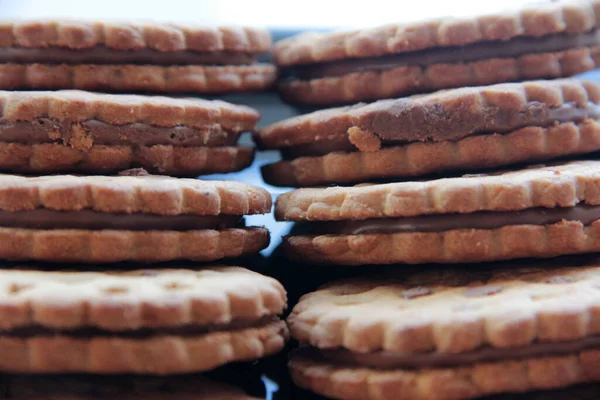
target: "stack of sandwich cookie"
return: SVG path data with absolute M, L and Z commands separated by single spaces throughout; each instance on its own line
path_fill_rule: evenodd
M 253 28 L 216 27 L 166 23 L 127 23 L 64 21 L 11 21 L 0 24 L 0 89 L 76 89 L 117 92 L 180 92 L 205 94 L 264 90 L 272 85 L 276 77 L 276 71 L 274 65 L 258 63 L 256 58 L 271 49 L 271 37 L 266 30 Z
M 25 173 L 47 173 L 66 172 L 89 173 L 114 173 L 124 169 L 140 167 L 150 172 L 178 176 L 190 176 L 238 171 L 250 165 L 254 155 L 253 148 L 235 146 L 242 132 L 253 131 L 259 118 L 259 113 L 249 107 L 233 105 L 220 101 L 127 95 L 109 95 L 78 91 L 36 92 L 0 92 L 0 171 Z
M 286 324 L 277 317 L 285 310 L 286 296 L 283 287 L 275 280 L 239 267 L 209 267 L 196 270 L 141 270 L 126 272 L 45 272 L 26 270 L 0 270 L 4 299 L 0 304 L 2 327 L 0 335 L 0 371 L 12 373 L 90 373 L 105 374 L 126 373 L 163 375 L 206 371 L 230 362 L 257 359 L 281 350 L 287 336 Z
M 272 198 L 266 190 L 239 182 L 183 179 L 200 175 L 238 171 L 252 164 L 254 149 L 236 145 L 241 134 L 254 131 L 260 115 L 251 108 L 219 101 L 124 94 L 106 94 L 83 91 L 190 93 L 213 94 L 267 89 L 275 79 L 275 66 L 256 63 L 258 55 L 269 50 L 272 41 L 266 30 L 157 24 L 47 21 L 43 22 L 10 22 L 0 25 L 0 89 L 78 89 L 49 92 L 0 92 L 0 235 L 0 260 L 55 263 L 17 266 L 0 271 L 0 373 L 16 374 L 84 374 L 80 376 L 58 375 L 55 386 L 39 381 L 28 390 L 21 387 L 32 375 L 0 379 L 0 387 L 11 392 L 10 396 L 66 398 L 111 397 L 144 398 L 165 397 L 164 389 L 182 397 L 251 399 L 240 390 L 217 384 L 200 375 L 170 376 L 211 372 L 229 363 L 252 362 L 282 350 L 289 332 L 280 317 L 287 303 L 286 290 L 275 280 L 241 267 L 226 267 L 192 263 L 139 271 L 139 264 L 182 260 L 205 262 L 256 255 L 269 244 L 269 231 L 263 227 L 246 227 L 244 216 L 271 212 Z M 158 381 L 147 375 L 166 375 Z M 34 176 L 59 173 L 82 174 Z M 108 375 L 106 382 L 96 375 Z
M 217 383 L 198 374 L 232 362 L 252 361 L 281 351 L 288 335 L 286 324 L 278 318 L 286 306 L 286 292 L 277 281 L 240 267 L 215 266 L 198 269 L 140 270 L 125 272 L 38 272 L 24 266 L 20 269 L 1 271 L 3 299 L 0 303 L 1 328 L 0 335 L 0 371 L 4 374 L 0 380 L 1 395 L 13 399 L 61 398 L 78 399 L 104 398 L 163 399 L 168 395 L 202 399 L 255 399 L 244 392 L 261 393 L 260 380 L 255 374 L 244 379 L 232 379 L 234 385 Z M 216 378 L 229 380 L 226 375 L 228 366 L 223 366 Z
M 275 209 L 276 219 L 303 222 L 302 232 L 284 238 L 284 250 L 289 257 L 309 263 L 350 265 L 439 262 L 443 263 L 474 262 L 532 257 L 541 258 L 570 254 L 600 251 L 600 161 L 577 161 L 552 166 L 534 166 L 520 170 L 419 182 L 406 182 L 345 187 L 298 189 L 278 196 Z
M 582 382 L 600 381 L 600 347 L 598 314 L 600 266 L 591 264 L 578 268 L 550 268 L 546 266 L 478 271 L 450 268 L 414 276 L 400 281 L 384 277 L 331 283 L 303 297 L 288 318 L 291 335 L 305 345 L 291 354 L 290 369 L 294 380 L 300 386 L 335 399 L 353 400 L 430 399 L 448 400 L 474 398 L 492 394 L 560 388 Z
M 264 149 L 279 149 L 284 160 L 262 167 L 265 182 L 280 186 L 311 186 L 329 184 L 347 184 L 381 180 L 404 179 L 432 174 L 443 174 L 492 168 L 519 163 L 547 160 L 600 151 L 600 84 L 572 79 L 552 81 L 539 81 L 455 89 L 423 95 L 319 111 L 282 121 L 264 128 L 255 135 L 256 142 Z
M 205 181 L 157 176 L 120 176 L 114 177 L 57 175 L 31 178 L 12 175 L 0 175 L 0 258 L 11 260 L 33 260 L 88 263 L 129 261 L 148 262 L 179 260 L 213 261 L 220 259 L 255 254 L 269 244 L 269 234 L 266 228 L 244 226 L 243 215 L 268 213 L 271 208 L 271 196 L 266 190 L 239 182 L 217 181 Z
M 347 32 L 323 33 L 308 33 L 279 41 L 274 48 L 274 60 L 283 72 L 279 87 L 282 97 L 289 102 L 314 105 L 350 104 L 358 101 L 383 99 L 415 93 L 423 93 L 439 89 L 536 79 L 566 77 L 594 69 L 600 61 L 600 34 L 597 29 L 600 15 L 600 3 L 596 0 L 564 1 L 532 5 L 515 11 L 463 19 L 444 19 L 403 24 L 394 24 L 373 28 Z

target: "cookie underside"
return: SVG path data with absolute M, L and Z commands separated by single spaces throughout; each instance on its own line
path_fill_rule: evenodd
M 495 229 L 459 229 L 440 232 L 426 232 L 358 235 L 309 235 L 289 236 L 284 238 L 284 249 L 287 256 L 296 260 L 318 264 L 335 264 L 350 265 L 383 264 L 455 263 L 460 262 L 467 263 L 524 258 L 544 258 L 570 254 L 591 253 L 600 250 L 600 222 L 596 221 L 586 226 L 575 220 L 548 225 L 513 225 Z
M 0 368 L 3 372 L 16 373 L 57 373 L 82 372 L 106 374 L 121 373 L 137 373 L 161 375 L 207 371 L 229 362 L 254 360 L 277 352 L 283 348 L 287 335 L 287 328 L 282 320 L 259 327 L 228 332 L 224 331 L 195 336 L 161 335 L 144 339 L 119 338 L 118 333 L 114 336 L 75 338 L 65 335 L 55 335 L 24 338 L 0 336 Z
M 600 380 L 600 350 L 590 350 L 567 356 L 525 359 L 526 360 L 478 364 L 456 368 L 439 368 L 419 370 L 400 370 L 384 371 L 372 369 L 339 366 L 308 358 L 292 358 L 289 364 L 290 371 L 295 382 L 299 386 L 332 398 L 347 400 L 374 400 L 427 399 L 448 400 L 473 398 L 500 393 L 517 393 L 545 389 L 555 389 L 580 383 Z
M 406 178 L 438 173 L 494 168 L 524 162 L 549 160 L 570 155 L 583 154 L 600 150 L 600 126 L 597 119 L 588 119 L 579 123 L 563 123 L 548 127 L 528 127 L 504 134 L 478 135 L 455 141 L 416 143 L 400 146 L 385 147 L 375 152 L 334 152 L 324 155 L 299 157 L 291 160 L 285 160 L 263 166 L 262 173 L 266 183 L 279 186 L 314 186 L 334 183 L 339 184 L 360 183 L 379 179 Z

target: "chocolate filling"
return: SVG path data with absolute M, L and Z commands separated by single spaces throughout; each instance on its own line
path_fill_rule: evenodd
M 305 222 L 307 230 L 310 234 L 335 234 L 348 235 L 371 234 L 387 234 L 403 232 L 438 232 L 459 229 L 494 229 L 512 225 L 547 225 L 564 221 L 578 221 L 585 225 L 589 225 L 600 218 L 600 206 L 593 206 L 580 204 L 573 207 L 557 208 L 532 208 L 519 211 L 484 211 L 465 214 L 438 214 L 396 218 L 383 218 L 360 220 L 326 221 L 320 222 Z
M 55 64 L 123 64 L 146 65 L 245 65 L 255 62 L 255 56 L 251 54 L 230 52 L 201 52 L 187 51 L 165 52 L 149 49 L 142 49 L 131 51 L 116 50 L 100 46 L 88 49 L 72 49 L 55 47 L 41 48 L 6 47 L 0 49 L 0 63 L 13 63 L 30 64 L 34 63 Z
M 358 150 L 349 140 L 347 136 L 340 136 L 333 139 L 322 140 L 307 144 L 290 147 L 284 147 L 280 149 L 281 157 L 285 160 L 291 160 L 299 157 L 312 156 L 321 156 L 335 152 L 353 152 Z
M 174 327 L 146 328 L 126 330 L 111 331 L 94 327 L 85 327 L 67 330 L 53 329 L 42 326 L 31 326 L 12 329 L 10 330 L 0 331 L 0 336 L 26 338 L 31 337 L 61 335 L 66 335 L 77 338 L 102 337 L 120 337 L 141 339 L 159 335 L 196 336 L 215 332 L 240 330 L 260 327 L 279 320 L 274 316 L 270 316 L 251 321 L 247 320 L 241 320 L 235 321 L 225 324 L 214 324 L 201 326 L 189 325 Z
M 486 41 L 463 46 L 441 47 L 411 52 L 374 57 L 347 59 L 329 62 L 309 64 L 287 68 L 282 71 L 283 76 L 295 79 L 308 80 L 326 77 L 342 76 L 346 74 L 373 71 L 381 71 L 408 65 L 428 66 L 438 64 L 469 62 L 487 59 L 512 58 L 530 54 L 534 54 L 565 51 L 571 49 L 600 45 L 600 30 L 596 29 L 589 32 L 578 34 L 557 34 L 540 37 L 520 37 L 505 41 Z
M 157 215 L 140 213 L 124 214 L 103 213 L 90 210 L 72 211 L 59 211 L 43 209 L 13 212 L 5 211 L 0 211 L 0 227 L 32 229 L 42 229 L 49 230 L 53 229 L 116 230 L 129 230 L 136 231 L 159 230 L 181 231 L 205 229 L 222 229 L 243 226 L 243 217 L 232 215 L 206 216 L 190 215 Z
M 554 108 L 549 108 L 544 104 L 537 102 L 530 102 L 525 110 L 516 110 L 492 108 L 486 111 L 485 115 L 478 115 L 472 118 L 466 114 L 455 116 L 437 115 L 435 110 L 424 111 L 421 118 L 400 122 L 397 117 L 402 115 L 400 98 L 400 108 L 396 111 L 392 106 L 388 109 L 377 110 L 363 122 L 367 130 L 375 132 L 381 140 L 384 147 L 399 146 L 422 140 L 432 139 L 436 141 L 459 140 L 474 134 L 497 133 L 507 133 L 528 126 L 543 127 L 558 123 L 579 122 L 588 119 L 600 119 L 600 105 L 590 102 L 584 107 L 579 107 L 574 104 L 567 104 Z M 339 135 L 334 138 L 282 149 L 282 158 L 289 159 L 305 156 L 318 156 L 337 151 L 356 151 L 355 146 L 350 143 L 347 135 Z M 407 136 L 414 139 L 406 140 Z
M 209 147 L 234 145 L 239 137 L 239 133 L 229 132 L 214 128 L 198 129 L 184 126 L 166 127 L 161 127 L 140 123 L 114 125 L 96 120 L 89 120 L 77 122 L 60 121 L 48 118 L 39 118 L 30 122 L 18 121 L 16 122 L 0 119 L 0 142 L 8 142 L 26 144 L 53 143 L 61 139 L 66 143 L 90 137 L 96 145 L 137 145 L 142 146 L 165 145 L 172 145 L 188 147 L 195 146 L 209 146 Z M 74 136 L 74 132 L 78 132 L 78 136 Z
M 481 362 L 489 362 L 539 357 L 545 357 L 568 354 L 573 354 L 587 349 L 600 347 L 600 336 L 593 336 L 570 341 L 546 343 L 535 342 L 523 347 L 507 348 L 496 348 L 488 346 L 462 353 L 444 353 L 436 352 L 405 354 L 401 354 L 385 351 L 381 351 L 370 353 L 358 353 L 343 349 L 319 349 L 308 347 L 295 350 L 311 357 L 315 357 L 341 364 L 379 369 L 420 368 L 456 366 Z

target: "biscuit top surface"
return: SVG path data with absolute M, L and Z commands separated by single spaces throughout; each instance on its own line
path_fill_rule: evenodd
M 54 329 L 96 328 L 119 331 L 149 328 L 165 328 L 213 326 L 227 325 L 233 322 L 251 322 L 280 314 L 286 306 L 286 294 L 280 283 L 273 279 L 240 267 L 213 266 L 195 270 L 178 269 L 162 270 L 141 270 L 125 272 L 44 272 L 29 270 L 0 270 L 0 325 L 3 330 L 38 326 Z
M 599 318 L 595 311 L 600 304 L 600 267 L 596 264 L 575 268 L 569 267 L 552 269 L 540 264 L 535 267 L 496 269 L 498 270 L 449 268 L 407 277 L 353 280 L 331 283 L 302 297 L 288 318 L 292 336 L 301 341 L 322 349 L 343 348 L 360 353 L 382 351 L 405 354 L 428 352 L 455 353 L 466 352 L 487 346 L 499 348 L 522 347 L 534 342 L 551 342 L 575 340 L 598 334 Z
M 162 52 L 192 51 L 197 52 L 220 52 L 257 54 L 267 52 L 271 47 L 272 41 L 269 32 L 265 29 L 245 27 L 233 27 L 204 26 L 196 24 L 147 22 L 53 20 L 12 20 L 10 21 L 0 21 L 0 47 L 17 47 L 38 48 L 59 47 L 80 50 L 101 46 L 111 49 L 129 51 L 147 49 Z
M 160 96 L 123 95 L 102 94 L 75 90 L 64 90 L 54 92 L 38 91 L 22 92 L 0 91 L 0 118 L 5 121 L 15 122 L 20 121 L 31 121 L 41 118 L 47 118 L 74 123 L 89 120 L 98 120 L 109 124 L 120 125 L 138 123 L 164 127 L 186 126 L 196 128 L 209 128 L 214 131 L 225 130 L 237 132 L 253 130 L 259 118 L 258 112 L 250 107 L 235 105 L 219 100 L 210 101 L 192 98 L 172 98 Z
M 277 42 L 274 47 L 274 61 L 281 66 L 286 66 L 324 62 L 350 58 L 374 57 L 389 54 L 404 53 L 439 47 L 461 46 L 483 41 L 504 41 L 519 37 L 538 37 L 555 34 L 574 34 L 581 33 L 594 29 L 600 20 L 600 0 L 581 0 L 579 1 L 561 1 L 544 4 L 532 4 L 518 10 L 468 18 L 448 18 L 401 24 L 393 24 L 372 28 L 344 32 L 324 33 L 306 33 Z
M 371 103 L 322 110 L 281 121 L 261 129 L 254 137 L 262 148 L 280 148 L 348 137 L 351 128 L 357 128 L 370 133 L 383 142 L 388 141 L 397 143 L 432 140 L 436 141 L 455 140 L 477 133 L 507 132 L 526 126 L 550 125 L 556 121 L 567 122 L 588 117 L 593 118 L 599 114 L 600 84 L 574 79 L 562 79 L 550 81 L 535 81 L 443 90 L 429 94 L 389 100 L 382 100 Z
M 38 177 L 25 177 L 14 175 L 0 175 L 0 210 L 13 212 L 40 209 L 46 209 L 60 211 L 74 211 L 89 210 L 107 213 L 144 213 L 162 215 L 217 215 L 221 214 L 236 215 L 262 214 L 270 211 L 272 202 L 270 194 L 265 189 L 234 181 L 205 181 L 194 179 L 179 179 L 161 176 L 84 176 L 58 175 Z
M 384 184 L 363 184 L 352 187 L 341 187 L 297 189 L 279 196 L 276 201 L 275 212 L 276 219 L 294 221 L 342 220 L 394 217 L 404 217 L 431 214 L 458 213 L 470 213 L 480 211 L 516 211 L 536 207 L 552 208 L 557 207 L 572 207 L 578 204 L 600 205 L 600 161 L 579 161 L 550 166 L 533 166 L 527 169 L 505 172 L 492 175 L 481 174 L 419 182 L 404 182 Z

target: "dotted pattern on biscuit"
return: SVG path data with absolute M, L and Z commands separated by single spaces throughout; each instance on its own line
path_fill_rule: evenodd
M 162 215 L 176 215 L 185 214 L 208 215 L 229 214 L 238 215 L 268 213 L 271 207 L 271 195 L 264 189 L 234 181 L 204 181 L 193 179 L 181 179 L 159 176 L 120 176 L 116 177 L 104 176 L 83 176 L 57 175 L 37 177 L 25 177 L 13 175 L 0 175 L 0 210 L 9 211 L 20 211 L 44 208 L 61 211 L 76 211 L 84 209 L 110 213 L 131 213 L 138 212 Z
M 7 90 L 46 90 L 77 89 L 90 91 L 125 92 L 183 93 L 216 94 L 232 92 L 243 92 L 262 91 L 271 88 L 276 80 L 277 72 L 275 66 L 268 64 L 256 64 L 240 66 L 159 66 L 137 65 L 97 65 L 93 64 L 77 65 L 17 64 L 0 64 L 0 88 Z M 199 122 L 192 118 L 189 123 Z M 159 124 L 162 119 L 157 119 Z
M 0 271 L 1 280 L 0 291 L 3 295 L 0 305 L 0 327 L 4 330 L 30 326 L 40 326 L 52 329 L 67 330 L 88 327 L 95 327 L 116 332 L 139 329 L 227 324 L 237 320 L 251 321 L 282 313 L 286 305 L 286 294 L 281 284 L 274 279 L 240 267 L 210 266 L 196 270 L 176 269 L 93 272 L 44 272 L 29 270 L 8 270 Z
M 466 63 L 442 64 L 435 64 L 428 66 L 407 65 L 386 70 L 352 73 L 336 77 L 327 77 L 308 80 L 295 80 L 278 84 L 283 98 L 292 103 L 312 104 L 316 105 L 345 104 L 361 101 L 369 101 L 437 90 L 535 79 L 568 77 L 595 69 L 600 63 L 600 46 L 593 46 L 558 52 L 530 54 L 514 58 L 498 58 Z
M 312 188 L 297 189 L 278 196 L 275 208 L 275 215 L 278 220 L 306 221 L 357 219 L 414 216 L 429 214 L 454 213 L 470 213 L 478 211 L 513 211 L 536 207 L 552 208 L 557 207 L 570 207 L 580 204 L 600 205 L 600 161 L 575 161 L 551 166 L 536 166 L 526 169 L 505 172 L 494 175 L 482 175 L 440 179 L 420 182 L 404 182 L 384 184 L 367 184 L 350 187 Z
M 33 121 L 39 118 L 48 118 L 76 123 L 87 120 L 98 120 L 109 124 L 120 125 L 139 123 L 163 127 L 187 126 L 194 128 L 211 128 L 218 131 L 222 129 L 237 132 L 252 130 L 259 118 L 258 112 L 248 107 L 235 105 L 220 101 L 212 101 L 188 98 L 180 99 L 158 96 L 120 95 L 101 94 L 75 90 L 67 90 L 55 92 L 22 92 L 0 91 L 0 118 L 6 121 Z
M 26 21 L 5 21 L 0 24 L 0 47 L 24 47 L 33 48 L 64 47 L 76 50 L 103 46 L 111 49 L 132 51 L 144 49 L 148 49 L 164 52 L 184 51 L 215 52 L 222 51 L 248 53 L 263 53 L 271 48 L 271 37 L 267 30 L 258 28 L 201 26 L 196 24 L 170 23 L 114 22 L 107 21 L 87 22 L 71 20 L 30 20 Z
M 334 399 L 353 400 L 451 400 L 477 398 L 491 394 L 528 392 L 534 390 L 552 390 L 580 383 L 600 380 L 599 366 L 600 360 L 600 350 L 588 350 L 573 355 L 476 364 L 462 367 L 433 369 L 384 371 L 364 368 L 354 368 L 334 365 L 301 357 L 292 358 L 289 364 L 291 375 L 297 385 Z M 590 392 L 585 389 L 578 391 L 579 395 L 568 392 L 558 396 L 567 399 L 592 399 L 597 388 L 593 387 Z M 551 393 L 547 398 L 553 398 Z
M 371 118 L 384 115 L 393 119 L 394 125 L 404 128 L 415 125 L 415 121 L 426 123 L 433 129 L 458 135 L 457 140 L 485 128 L 486 121 L 485 116 L 490 112 L 500 109 L 525 111 L 533 103 L 538 107 L 557 108 L 566 104 L 578 107 L 587 107 L 590 103 L 600 103 L 600 84 L 574 79 L 563 79 L 551 81 L 534 81 L 455 89 L 398 99 L 382 100 L 369 104 L 360 104 L 350 107 L 344 107 L 322 110 L 288 119 L 265 127 L 255 135 L 255 140 L 264 149 L 287 147 L 313 143 L 323 140 L 343 139 L 348 137 L 348 131 L 355 127 L 372 133 L 377 136 L 378 132 L 371 130 Z M 448 121 L 460 122 L 459 127 L 453 127 Z
M 14 228 L 0 228 L 0 258 L 7 260 L 32 260 L 54 262 L 98 263 L 109 263 L 131 261 L 148 263 L 181 260 L 186 260 L 206 262 L 257 254 L 261 250 L 267 247 L 270 239 L 267 228 L 248 228 L 234 228 L 217 230 L 163 231 L 158 230 L 150 231 L 102 230 L 96 231 L 71 229 L 41 230 Z
M 277 42 L 274 47 L 274 61 L 281 66 L 286 66 L 331 61 L 347 58 L 374 57 L 386 54 L 404 53 L 437 47 L 461 46 L 477 42 L 507 40 L 521 36 L 537 37 L 560 33 L 574 34 L 586 32 L 596 27 L 600 22 L 600 0 L 585 0 L 576 2 L 570 1 L 531 5 L 523 9 L 469 18 L 450 18 L 405 24 L 392 24 L 369 29 L 321 34 L 317 33 L 307 33 Z
M 164 335 L 141 339 L 129 339 L 112 336 L 79 339 L 65 335 L 41 336 L 26 338 L 0 336 L 0 370 L 4 372 L 17 373 L 89 373 L 106 374 L 129 373 L 155 375 L 163 375 L 207 371 L 227 363 L 237 361 L 250 361 L 276 353 L 283 348 L 287 335 L 287 328 L 282 320 L 261 327 L 225 332 L 216 332 L 198 336 L 178 336 Z
M 532 160 L 548 160 L 562 156 L 592 152 L 600 150 L 600 121 L 589 119 L 579 123 L 565 123 L 545 128 L 541 127 L 527 127 L 505 134 L 480 135 L 468 137 L 459 141 L 429 142 L 419 142 L 406 145 L 384 148 L 375 152 L 334 152 L 321 156 L 312 156 L 300 157 L 287 161 L 281 161 L 263 166 L 261 172 L 266 183 L 279 186 L 314 186 L 318 185 L 368 182 L 373 179 L 397 177 L 414 177 L 431 173 L 459 170 L 471 170 L 497 167 Z
M 293 309 L 288 319 L 292 337 L 317 348 L 344 348 L 361 354 L 381 350 L 401 354 L 428 352 L 453 353 L 467 352 L 485 346 L 500 348 L 524 347 L 533 342 L 569 341 L 600 334 L 600 315 L 597 308 L 600 303 L 600 267 L 596 265 L 547 269 L 542 260 L 537 266 L 518 269 L 510 267 L 482 272 L 457 269 L 440 270 L 409 276 L 405 281 L 399 278 L 350 280 L 329 283 L 314 292 L 304 295 Z
M 206 174 L 235 172 L 248 167 L 254 158 L 254 149 L 247 147 L 183 147 L 163 145 L 134 147 L 124 146 L 92 146 L 88 151 L 82 151 L 59 144 L 42 144 L 30 145 L 0 142 L 0 170 L 18 173 L 55 173 L 59 172 L 96 173 L 112 173 L 127 169 L 141 167 L 151 173 L 191 177 Z

